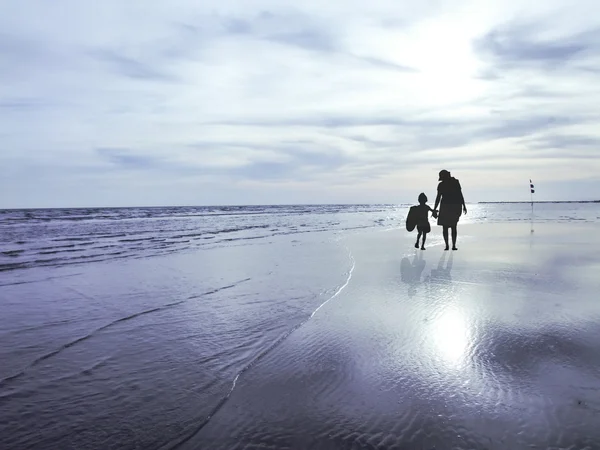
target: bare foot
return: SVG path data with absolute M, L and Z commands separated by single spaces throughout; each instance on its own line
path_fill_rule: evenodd
M 416 247 L 418 250 L 419 246 L 418 241 L 415 245 L 415 249 Z
M 449 250 L 449 248 L 447 245 L 444 250 L 447 251 Z
M 452 250 L 454 251 L 459 249 L 456 248 L 458 247 L 453 246 Z
M 423 246 L 422 245 L 421 250 L 425 250 L 427 249 Z

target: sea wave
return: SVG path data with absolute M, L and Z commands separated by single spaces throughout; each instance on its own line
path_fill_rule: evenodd
M 302 233 L 341 232 L 372 228 L 389 228 L 402 227 L 409 205 L 378 205 L 305 205 L 174 207 L 92 208 L 15 210 L 0 210 L 0 271 L 9 271 L 40 266 L 60 266 L 127 257 L 143 258 L 174 252 L 233 245 L 241 241 L 256 242 L 277 236 Z M 461 218 L 461 223 L 512 222 L 518 221 L 597 222 L 600 204 L 536 204 L 533 213 L 530 204 L 487 204 L 469 205 L 469 213 Z

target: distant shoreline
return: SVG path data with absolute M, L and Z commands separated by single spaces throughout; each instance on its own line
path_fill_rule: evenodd
M 531 201 L 483 201 L 481 202 L 476 202 L 479 204 L 531 204 Z M 590 200 L 586 201 L 533 201 L 533 203 L 590 203 L 600 203 L 600 200 Z
M 0 207 L 0 211 L 22 211 L 45 210 L 91 210 L 112 209 L 116 210 L 123 209 L 150 209 L 173 208 L 226 208 L 289 207 L 334 206 L 348 207 L 349 206 L 364 206 L 368 207 L 377 206 L 401 206 L 403 207 L 413 205 L 410 201 L 400 203 L 336 203 L 314 204 L 307 203 L 291 204 L 258 204 L 236 205 L 232 204 L 218 205 L 166 205 L 159 206 L 155 205 L 139 206 L 85 206 L 42 207 L 10 207 L 4 208 Z M 574 200 L 572 201 L 533 201 L 533 203 L 540 204 L 593 203 L 600 203 L 600 200 Z M 531 204 L 531 201 L 482 201 L 478 202 L 467 202 L 466 205 L 473 204 Z

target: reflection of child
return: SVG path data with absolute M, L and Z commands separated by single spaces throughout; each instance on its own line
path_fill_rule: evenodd
M 422 273 L 427 263 L 423 260 L 422 253 L 417 254 L 416 251 L 411 265 L 409 258 L 404 257 L 401 262 L 401 278 L 403 282 L 409 285 L 408 292 L 409 297 L 413 297 L 417 292 L 417 286 L 422 283 L 421 280 Z
M 417 240 L 415 244 L 415 248 L 419 248 L 419 241 L 422 235 L 423 237 L 421 246 L 421 250 L 425 250 L 425 246 L 426 236 L 431 230 L 431 228 L 428 219 L 428 215 L 430 211 L 431 211 L 434 218 L 437 217 L 437 211 L 432 209 L 429 205 L 426 204 L 428 200 L 426 195 L 423 193 L 421 193 L 418 198 L 419 204 L 416 208 L 417 220 L 417 232 L 418 230 Z

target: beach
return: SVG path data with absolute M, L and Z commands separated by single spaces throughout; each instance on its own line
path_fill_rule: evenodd
M 439 227 L 433 227 L 425 252 L 414 248 L 415 235 L 402 229 L 402 216 L 390 211 L 368 212 L 368 222 L 329 213 L 317 220 L 293 219 L 316 224 L 309 232 L 283 233 L 284 223 L 272 234 L 145 257 L 132 257 L 89 263 L 1 271 L 0 296 L 4 313 L 1 320 L 0 374 L 0 430 L 5 448 L 154 449 L 288 448 L 293 449 L 460 449 L 600 448 L 600 307 L 598 303 L 600 248 L 594 220 L 560 219 L 573 211 L 542 221 L 513 220 L 459 224 L 458 251 L 444 251 Z M 320 225 L 342 223 L 336 231 Z M 599 216 L 590 206 L 584 217 Z

